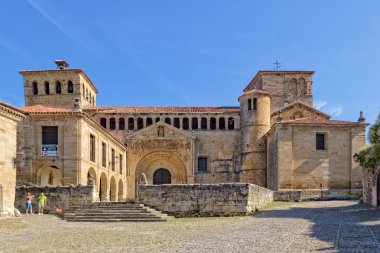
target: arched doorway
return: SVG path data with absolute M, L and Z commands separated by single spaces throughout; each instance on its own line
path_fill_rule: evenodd
M 91 185 L 96 185 L 96 179 L 97 181 L 95 169 L 91 167 L 88 171 L 87 176 L 87 185 L 93 184 Z
M 45 167 L 40 169 L 38 173 L 39 181 L 41 186 L 54 186 L 61 185 L 62 183 L 62 172 L 58 167 L 54 166 L 48 166 L 50 167 Z
M 171 175 L 169 171 L 163 168 L 160 168 L 154 172 L 153 179 L 153 183 L 154 185 L 165 184 L 171 184 Z
M 100 201 L 107 201 L 108 199 L 108 193 L 107 176 L 104 174 L 106 173 L 102 173 L 100 179 L 100 184 L 99 193 Z
M 116 181 L 114 177 L 112 175 L 110 182 L 110 200 L 113 201 L 117 201 L 117 196 L 116 185 Z
M 119 179 L 118 188 L 118 201 L 123 201 L 123 183 L 122 179 Z

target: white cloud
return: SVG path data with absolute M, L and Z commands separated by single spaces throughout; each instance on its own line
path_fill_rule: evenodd
M 333 116 L 339 116 L 341 115 L 343 111 L 343 107 L 334 107 L 336 108 L 332 108 L 329 112 L 330 115 Z
M 327 105 L 327 101 L 314 101 L 313 104 L 314 108 L 318 110 L 319 110 L 326 106 Z

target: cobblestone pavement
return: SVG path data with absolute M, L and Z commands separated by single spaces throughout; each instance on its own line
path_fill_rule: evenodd
M 139 223 L 69 223 L 51 215 L 32 215 L 11 219 L 0 219 L 0 252 L 235 252 L 380 252 L 380 209 L 372 209 L 352 201 L 330 201 L 326 202 L 310 202 L 290 204 L 277 203 L 266 210 L 251 217 L 213 218 L 192 218 L 174 219 L 167 222 Z

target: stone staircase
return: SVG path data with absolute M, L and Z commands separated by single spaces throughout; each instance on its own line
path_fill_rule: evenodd
M 75 206 L 71 206 L 70 209 L 65 212 L 64 218 L 66 221 L 81 222 L 146 222 L 167 221 L 170 217 L 160 212 L 138 203 L 124 202 L 94 202 L 91 206 L 87 207 Z

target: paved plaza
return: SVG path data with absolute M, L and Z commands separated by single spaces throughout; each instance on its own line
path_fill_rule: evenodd
M 31 215 L 13 219 L 0 219 L 0 252 L 235 252 L 380 252 L 380 209 L 374 209 L 358 204 L 354 201 L 323 201 L 319 202 L 289 203 L 275 203 L 269 208 L 252 216 L 224 218 L 191 218 L 173 219 L 166 222 L 138 223 L 69 223 L 51 215 Z

